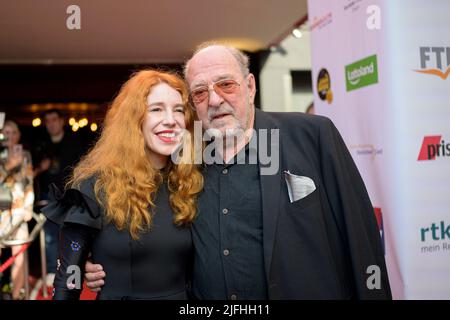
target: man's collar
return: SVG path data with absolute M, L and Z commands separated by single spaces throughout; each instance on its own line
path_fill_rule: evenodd
M 276 125 L 272 120 L 268 113 L 265 112 L 255 107 L 255 113 L 254 128 L 258 134 L 258 129 L 277 129 Z

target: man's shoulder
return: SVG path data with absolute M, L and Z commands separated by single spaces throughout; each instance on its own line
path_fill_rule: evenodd
M 324 116 L 317 115 L 313 115 L 300 112 L 269 112 L 261 111 L 261 115 L 274 123 L 278 128 L 292 127 L 308 129 L 317 129 L 325 125 L 329 125 L 332 121 L 330 119 Z

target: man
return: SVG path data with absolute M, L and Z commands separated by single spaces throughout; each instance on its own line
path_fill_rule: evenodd
M 60 111 L 56 109 L 52 109 L 44 112 L 44 121 L 48 135 L 44 140 L 37 144 L 36 157 L 40 161 L 34 171 L 36 178 L 38 192 L 37 193 L 37 206 L 42 207 L 46 205 L 48 201 L 49 184 L 55 183 L 61 189 L 63 189 L 66 181 L 71 169 L 76 163 L 82 155 L 82 150 L 81 141 L 75 136 L 64 130 L 64 118 Z M 47 269 L 49 273 L 56 273 L 57 244 L 59 227 L 50 221 L 47 221 L 45 225 L 46 239 L 46 251 Z
M 48 136 L 42 141 L 38 145 L 37 153 L 39 153 L 40 162 L 35 171 L 35 175 L 39 176 L 41 198 L 47 201 L 48 185 L 55 182 L 59 187 L 64 187 L 65 180 L 70 173 L 70 167 L 74 165 L 79 159 L 81 155 L 81 141 L 75 136 L 64 130 L 65 121 L 63 116 L 59 110 L 55 109 L 51 109 L 44 113 L 44 121 Z
M 372 206 L 359 173 L 337 130 L 328 118 L 292 113 L 267 113 L 255 110 L 254 101 L 256 89 L 254 76 L 248 71 L 248 58 L 235 48 L 218 45 L 206 45 L 201 47 L 186 64 L 185 74 L 196 110 L 205 130 L 212 129 L 219 130 L 225 140 L 233 140 L 233 143 L 224 142 L 222 154 L 223 162 L 206 165 L 204 191 L 199 198 L 198 215 L 192 229 L 195 252 L 192 276 L 192 294 L 197 299 L 385 299 L 391 296 L 383 254 Z M 270 150 L 279 152 L 279 168 L 275 174 L 263 174 L 264 163 L 234 164 L 237 157 L 250 157 L 249 140 L 259 138 L 259 129 L 279 130 L 279 145 L 268 145 Z M 105 275 L 100 266 L 88 264 L 86 277 L 89 287 L 98 289 Z M 237 135 L 237 141 L 228 135 L 236 131 L 255 128 L 257 136 Z M 309 191 L 300 196 L 298 189 Z

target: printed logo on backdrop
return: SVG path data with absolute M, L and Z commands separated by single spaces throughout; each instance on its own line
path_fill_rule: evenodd
M 362 4 L 363 0 L 346 0 L 343 9 L 345 13 L 350 12 L 350 14 L 355 14 L 353 13 L 359 12 L 360 9 L 365 7 L 365 12 L 367 15 L 366 26 L 368 30 L 381 30 L 381 9 L 379 6 L 371 4 L 366 6 Z
M 424 74 L 433 76 L 438 77 L 443 80 L 447 79 L 450 73 L 450 47 L 420 47 L 419 50 L 420 65 L 420 69 L 414 69 L 413 71 Z
M 441 135 L 435 135 L 433 136 L 425 136 L 422 143 L 417 160 L 420 161 L 424 161 L 435 160 L 439 158 L 450 157 L 450 143 L 447 143 L 443 140 Z
M 384 232 L 383 219 L 382 212 L 381 208 L 375 207 L 374 206 L 374 211 L 377 222 L 379 232 L 380 232 L 381 241 L 382 241 L 383 252 L 385 255 L 385 245 Z
M 373 55 L 345 66 L 346 84 L 347 92 L 378 83 L 378 75 L 377 56 Z
M 314 29 L 320 30 L 331 24 L 333 21 L 332 12 L 329 12 L 319 17 L 315 17 L 313 18 L 311 23 L 310 24 L 310 30 L 312 31 L 316 30 Z
M 356 151 L 356 155 L 359 156 L 368 156 L 374 159 L 378 156 L 382 155 L 383 153 L 383 149 L 377 148 L 375 145 L 371 144 L 359 144 L 357 145 L 350 145 L 349 148 Z
M 331 104 L 333 100 L 333 94 L 331 88 L 331 79 L 328 70 L 323 68 L 319 72 L 317 79 L 317 90 L 319 98 L 324 101 L 326 100 L 329 104 Z
M 450 222 L 442 220 L 440 221 L 436 221 L 429 224 L 420 228 L 421 253 L 427 254 L 430 253 L 436 253 L 445 252 L 450 253 Z
M 360 8 L 360 3 L 364 0 L 346 0 L 346 2 L 343 8 L 345 12 L 346 11 L 351 10 L 353 12 L 355 12 L 359 10 Z

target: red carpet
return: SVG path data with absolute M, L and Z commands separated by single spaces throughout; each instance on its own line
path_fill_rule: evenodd
M 96 298 L 96 293 L 92 292 L 83 284 L 83 290 L 80 297 L 80 300 L 95 300 Z M 36 297 L 36 300 L 52 300 L 52 295 L 53 287 L 48 287 L 47 289 L 48 293 L 47 298 L 43 297 L 43 288 L 40 289 Z

